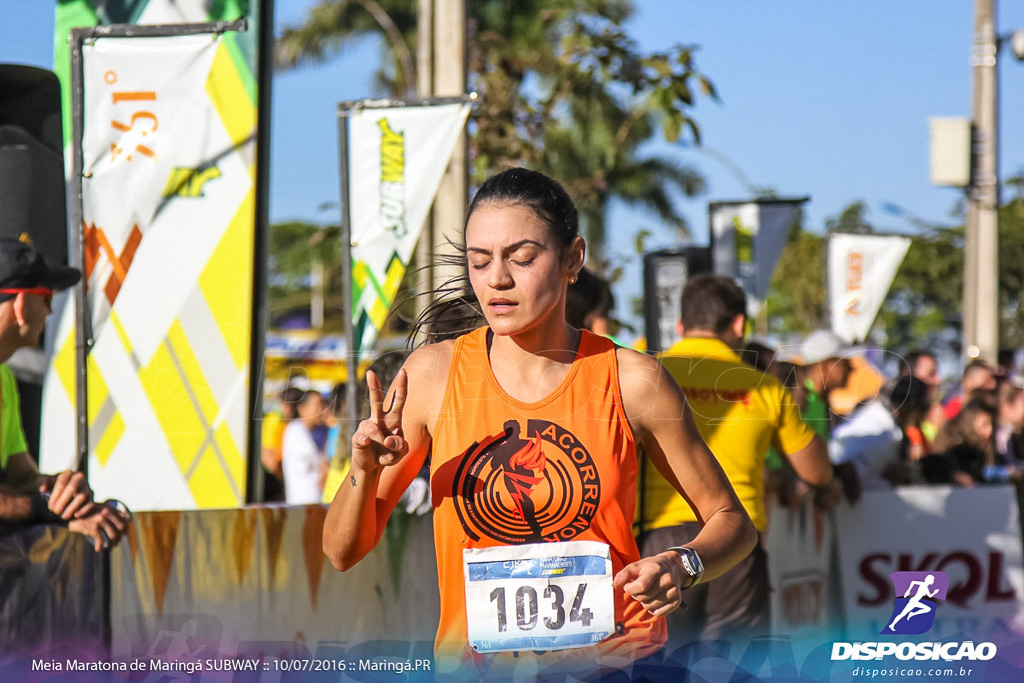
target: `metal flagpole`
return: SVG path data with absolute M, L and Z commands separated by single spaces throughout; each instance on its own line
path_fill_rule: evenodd
M 342 277 L 342 299 L 344 303 L 344 332 L 347 346 L 346 353 L 347 413 L 349 421 L 348 437 L 354 434 L 359 418 L 358 391 L 359 385 L 357 373 L 360 358 L 358 343 L 355 337 L 353 314 L 355 308 L 353 298 L 352 275 L 351 231 L 349 180 L 350 170 L 348 146 L 348 120 L 347 111 L 339 111 L 339 140 L 341 219 L 340 230 Z
M 71 263 L 83 272 L 82 281 L 75 290 L 76 330 L 76 469 L 84 474 L 88 481 L 87 364 L 87 355 L 92 344 L 91 333 L 91 314 L 87 307 L 86 289 L 87 275 L 84 262 L 85 240 L 83 225 L 83 194 L 82 187 L 84 167 L 82 141 L 84 133 L 83 108 L 84 84 L 82 46 L 90 31 L 81 29 L 73 29 L 70 34 L 71 54 L 72 120 L 71 146 L 72 150 L 72 198 L 70 210 L 71 228 L 76 236 L 72 244 Z

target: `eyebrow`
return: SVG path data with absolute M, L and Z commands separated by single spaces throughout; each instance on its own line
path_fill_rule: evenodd
M 532 245 L 542 249 L 546 248 L 544 244 L 530 239 L 524 239 L 510 245 L 503 250 L 504 253 L 512 253 L 524 246 Z M 487 255 L 491 254 L 490 250 L 478 247 L 467 246 L 467 253 L 477 253 Z

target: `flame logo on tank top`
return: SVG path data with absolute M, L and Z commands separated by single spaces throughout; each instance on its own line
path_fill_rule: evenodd
M 452 493 L 459 519 L 467 535 L 476 541 L 485 536 L 506 544 L 515 544 L 569 540 L 589 528 L 600 501 L 600 484 L 596 466 L 589 452 L 571 432 L 550 421 L 530 419 L 524 431 L 516 420 L 505 421 L 503 432 L 471 446 L 463 453 L 454 480 Z

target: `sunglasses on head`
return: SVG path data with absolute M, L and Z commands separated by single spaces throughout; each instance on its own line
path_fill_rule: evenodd
M 29 288 L 10 288 L 0 289 L 0 294 L 11 294 L 15 295 L 20 293 L 27 294 L 36 294 L 42 296 L 46 299 L 47 303 L 51 303 L 54 293 L 53 289 L 46 287 L 33 287 Z

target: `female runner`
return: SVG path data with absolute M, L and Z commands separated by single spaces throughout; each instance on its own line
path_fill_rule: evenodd
M 468 277 L 487 323 L 462 337 L 416 348 L 395 378 L 387 399 L 377 377 L 368 373 L 371 413 L 353 435 L 351 471 L 330 505 L 323 536 L 324 552 L 339 571 L 352 567 L 379 542 L 390 513 L 429 455 L 441 613 L 435 648 L 438 667 L 470 675 L 506 671 L 527 657 L 542 671 L 549 667 L 590 668 L 634 662 L 655 654 L 667 640 L 664 615 L 679 607 L 686 587 L 719 576 L 751 551 L 757 534 L 721 469 L 697 431 L 682 391 L 657 360 L 566 324 L 566 290 L 584 264 L 585 242 L 578 232 L 578 214 L 563 186 L 542 174 L 517 167 L 490 178 L 478 190 L 469 208 L 464 238 Z M 633 535 L 638 447 L 642 448 L 699 514 L 704 528 L 688 546 L 641 559 Z

